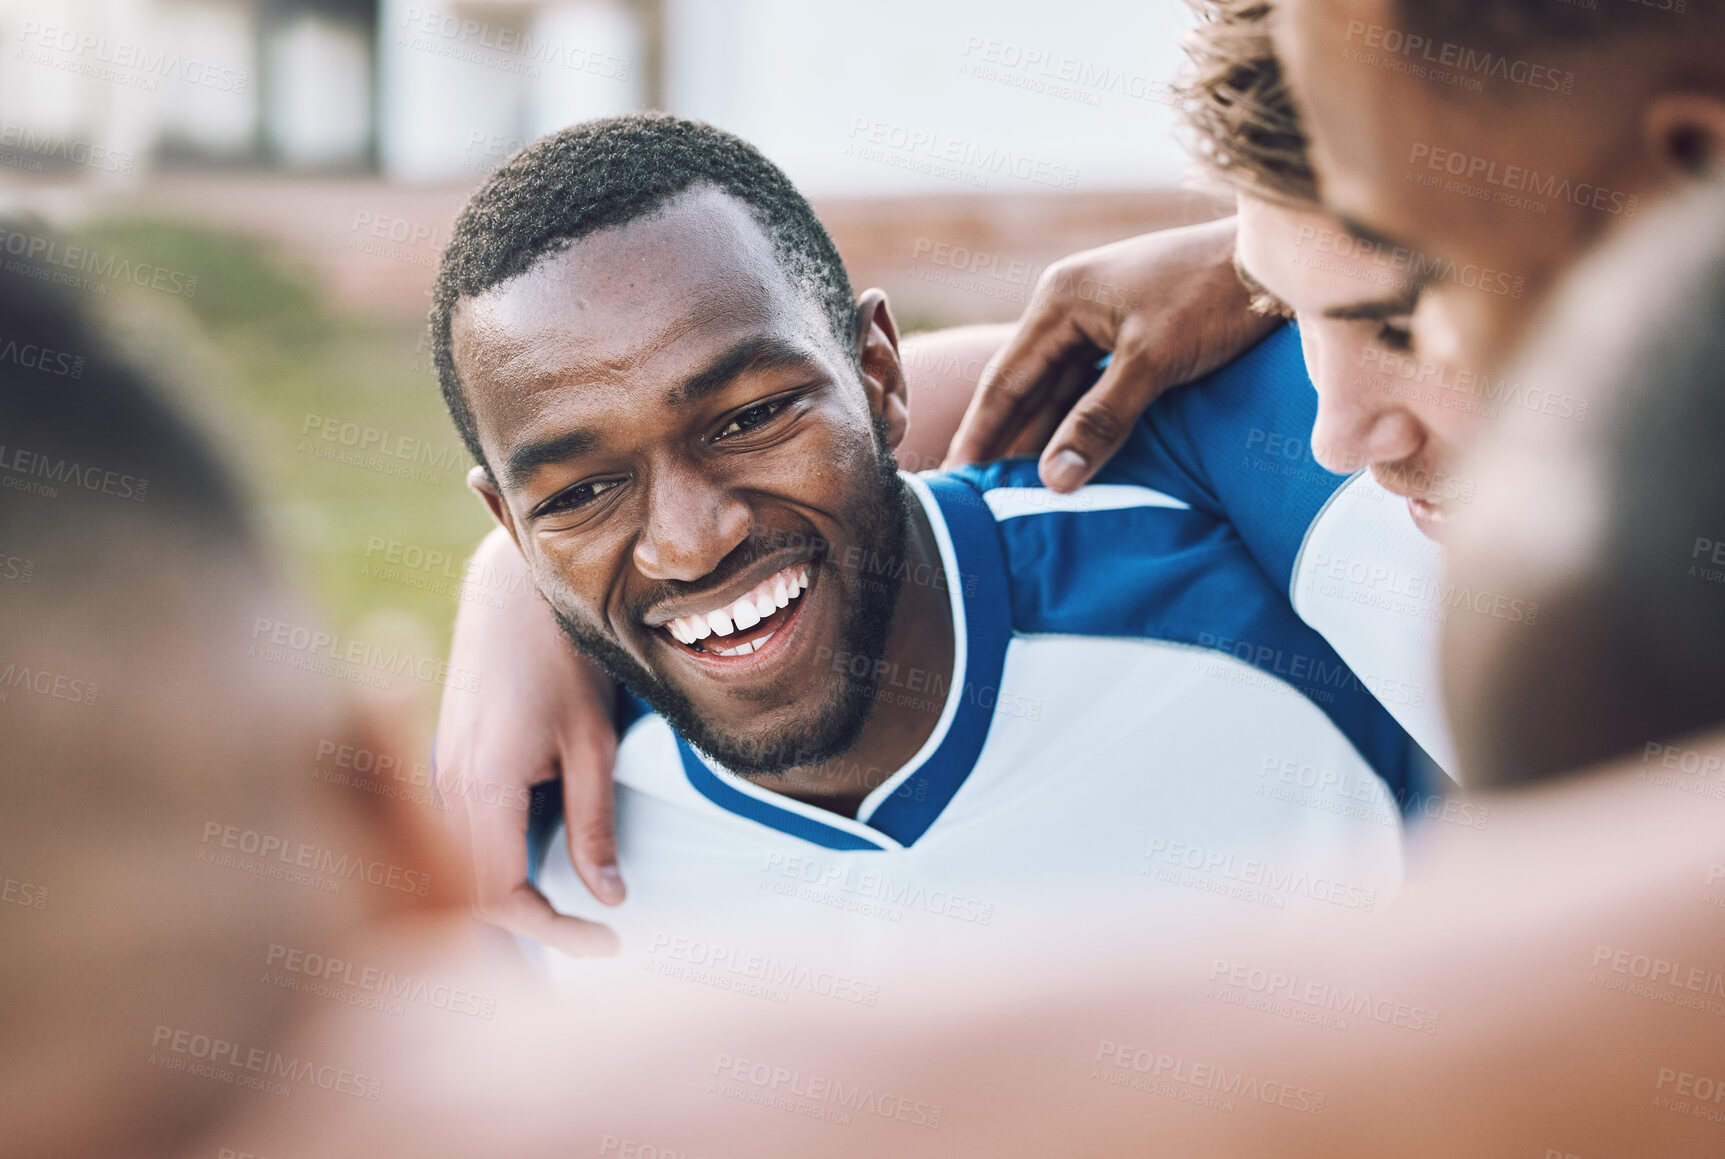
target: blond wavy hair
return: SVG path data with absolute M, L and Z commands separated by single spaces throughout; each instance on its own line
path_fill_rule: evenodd
M 1283 204 L 1306 206 L 1318 201 L 1317 180 L 1308 156 L 1308 141 L 1272 42 L 1270 27 L 1271 4 L 1263 0 L 1187 0 L 1198 17 L 1198 25 L 1181 40 L 1189 62 L 1175 88 L 1175 105 L 1184 122 L 1181 137 L 1204 174 L 1249 195 Z

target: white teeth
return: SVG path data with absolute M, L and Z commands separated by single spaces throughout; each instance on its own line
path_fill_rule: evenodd
M 677 617 L 662 626 L 676 639 L 688 646 L 714 635 L 722 637 L 751 628 L 795 600 L 809 586 L 808 567 L 803 565 L 792 569 L 785 569 L 763 581 L 729 606 L 707 613 Z M 755 651 L 770 635 L 751 646 L 741 645 L 728 651 L 713 649 L 717 655 L 739 655 Z

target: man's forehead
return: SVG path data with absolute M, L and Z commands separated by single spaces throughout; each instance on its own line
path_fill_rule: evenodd
M 1391 0 L 1282 0 L 1275 16 L 1275 47 L 1287 74 L 1302 118 L 1324 208 L 1348 222 L 1366 225 L 1364 236 L 1375 236 L 1388 222 L 1373 221 L 1378 161 L 1400 150 L 1382 138 L 1383 129 L 1393 127 L 1424 94 L 1419 85 L 1396 86 L 1402 72 L 1368 65 L 1361 29 L 1381 28 L 1395 14 Z M 1396 111 L 1384 116 L 1389 95 L 1396 97 Z
M 564 347 L 575 345 L 600 362 L 628 359 L 631 350 L 692 329 L 758 321 L 801 312 L 799 298 L 779 263 L 770 239 L 741 202 L 709 185 L 683 193 L 648 215 L 589 234 L 546 256 L 526 272 L 461 303 L 455 317 L 457 345 L 483 344 L 492 358 L 530 356 L 549 341 Z

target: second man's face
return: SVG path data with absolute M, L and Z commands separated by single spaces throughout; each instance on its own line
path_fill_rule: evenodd
M 1637 135 L 1632 101 L 1614 101 L 1604 73 L 1577 63 L 1579 54 L 1478 44 L 1441 44 L 1399 28 L 1393 0 L 1285 0 L 1278 13 L 1277 44 L 1305 118 L 1327 208 L 1350 228 L 1388 248 L 1406 250 L 1423 282 L 1422 302 L 1411 323 L 1420 356 L 1444 376 L 1478 383 L 1486 410 L 1531 405 L 1497 375 L 1557 280 L 1597 237 L 1641 212 L 1651 177 L 1632 147 Z

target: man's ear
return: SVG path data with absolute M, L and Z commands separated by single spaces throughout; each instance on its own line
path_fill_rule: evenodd
M 886 427 L 889 446 L 896 449 L 904 438 L 908 425 L 908 390 L 899 353 L 899 337 L 885 291 L 872 287 L 858 296 L 856 310 L 856 356 L 872 411 L 882 419 Z
M 521 546 L 518 530 L 511 511 L 500 490 L 488 471 L 483 465 L 475 465 L 467 474 L 467 484 L 481 499 L 494 520 L 509 534 L 519 551 Z
M 1661 95 L 1651 102 L 1643 119 L 1644 142 L 1659 167 L 1668 174 L 1683 179 L 1701 177 L 1725 168 L 1725 98 L 1714 94 L 1686 92 Z

